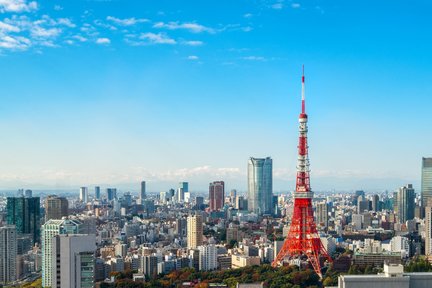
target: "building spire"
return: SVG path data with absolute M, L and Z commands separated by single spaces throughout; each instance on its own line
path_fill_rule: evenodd
M 304 68 L 304 64 L 303 66 L 302 83 L 302 114 L 305 114 L 305 83 Z

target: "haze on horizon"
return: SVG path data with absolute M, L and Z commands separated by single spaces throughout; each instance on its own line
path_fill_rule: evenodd
M 301 64 L 306 68 L 306 98 L 309 117 L 309 139 L 313 190 L 392 190 L 407 183 L 413 183 L 418 193 L 422 158 L 432 156 L 431 145 L 432 44 L 429 15 L 432 3 L 421 1 L 409 6 L 406 1 L 290 1 L 286 0 L 198 1 L 91 1 L 5 0 L 0 3 L 0 133 L 0 189 L 37 188 L 59 189 L 99 184 L 132 188 L 142 180 L 148 181 L 155 191 L 168 189 L 180 181 L 190 181 L 192 190 L 204 190 L 210 181 L 225 180 L 229 189 L 245 190 L 247 159 L 252 157 L 273 157 L 275 191 L 294 189 L 301 85 Z

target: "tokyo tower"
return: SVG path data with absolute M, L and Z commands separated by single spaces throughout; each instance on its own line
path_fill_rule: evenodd
M 317 274 L 322 278 L 320 256 L 326 257 L 329 262 L 333 262 L 331 258 L 324 247 L 318 235 L 313 213 L 312 203 L 313 195 L 310 185 L 310 176 L 308 151 L 307 136 L 308 129 L 307 124 L 308 118 L 305 108 L 305 85 L 304 68 L 303 66 L 302 85 L 302 102 L 301 113 L 299 117 L 299 135 L 298 154 L 296 184 L 296 190 L 293 194 L 294 202 L 294 206 L 291 224 L 289 232 L 280 251 L 272 264 L 275 267 L 281 264 L 285 259 L 289 260 L 303 255 L 307 257 L 310 263 Z

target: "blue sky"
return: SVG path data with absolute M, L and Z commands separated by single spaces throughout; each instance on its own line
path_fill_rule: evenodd
M 226 181 L 228 188 L 246 189 L 246 167 L 248 157 L 272 157 L 274 161 L 275 190 L 293 190 L 296 163 L 297 119 L 300 108 L 301 64 L 305 64 L 307 109 L 310 117 L 310 151 L 313 190 L 346 189 L 392 190 L 408 182 L 419 183 L 421 156 L 431 156 L 432 92 L 432 40 L 430 16 L 431 1 L 252 1 L 174 1 L 118 0 L 106 1 L 0 0 L 0 134 L 0 188 L 63 188 L 97 184 L 126 186 L 146 178 L 150 190 L 163 190 L 182 180 L 190 181 L 191 190 L 204 190 L 208 182 L 221 179 Z

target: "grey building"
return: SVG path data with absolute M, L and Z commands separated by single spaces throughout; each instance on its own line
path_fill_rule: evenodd
M 398 218 L 400 223 L 404 223 L 408 220 L 412 220 L 414 218 L 415 202 L 415 193 L 414 189 L 411 184 L 407 184 L 407 185 L 399 188 L 397 195 L 397 208 Z
M 10 282 L 15 281 L 17 277 L 16 273 L 17 267 L 17 231 L 15 225 L 7 225 L 0 228 L 0 284 L 6 284 Z
M 94 287 L 95 269 L 95 262 L 96 240 L 94 235 L 70 234 L 64 234 L 62 235 L 57 235 L 52 238 L 52 247 L 53 251 L 52 256 L 52 278 L 51 287 L 74 288 Z
M 251 157 L 248 162 L 248 210 L 255 213 L 259 215 L 268 214 L 273 214 L 272 195 L 272 160 L 270 157 L 264 158 L 255 158 Z
M 424 207 L 428 206 L 432 206 L 432 157 L 430 158 L 422 158 L 422 164 L 421 185 L 421 190 L 422 204 Z
M 140 198 L 141 202 L 142 204 L 143 202 L 146 198 L 146 183 L 147 182 L 143 181 L 141 183 L 141 188 L 139 200 Z

